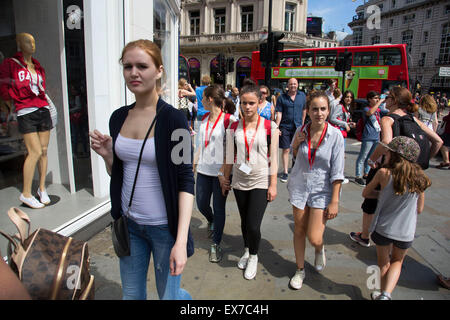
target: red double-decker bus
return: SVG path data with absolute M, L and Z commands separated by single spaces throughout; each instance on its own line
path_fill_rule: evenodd
M 313 89 L 325 89 L 325 82 L 329 79 L 334 79 L 338 81 L 338 87 L 342 89 L 344 83 L 344 90 L 351 90 L 359 98 L 365 98 L 369 91 L 374 90 L 380 93 L 395 86 L 409 87 L 408 58 L 405 44 L 393 45 L 388 44 L 384 45 L 379 45 L 324 48 L 313 48 L 295 49 L 279 51 L 280 60 L 276 62 L 271 71 L 271 88 L 285 89 L 289 78 L 297 78 L 299 82 L 299 89 L 307 91 Z M 260 84 L 264 84 L 265 69 L 261 64 L 259 51 L 254 51 L 252 55 L 251 79 Z M 342 58 L 346 51 L 351 53 L 352 62 L 350 70 L 345 72 L 335 71 L 335 66 L 338 59 Z

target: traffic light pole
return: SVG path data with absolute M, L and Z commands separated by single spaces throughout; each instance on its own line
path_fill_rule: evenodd
M 272 24 L 272 0 L 269 0 L 269 4 L 268 29 L 268 34 L 266 56 L 265 78 L 265 86 L 266 84 L 269 88 L 270 86 L 271 73 L 272 63 L 272 58 L 271 60 L 272 55 L 273 45 Z

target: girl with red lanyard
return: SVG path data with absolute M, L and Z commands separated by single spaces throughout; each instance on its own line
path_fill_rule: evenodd
M 261 237 L 260 227 L 268 202 L 275 200 L 277 193 L 277 174 L 278 142 L 279 132 L 275 123 L 258 115 L 258 104 L 261 98 L 259 87 L 251 85 L 241 88 L 240 101 L 240 106 L 242 110 L 242 119 L 231 126 L 232 131 L 227 136 L 227 159 L 221 171 L 224 175 L 218 175 L 224 194 L 233 188 L 241 219 L 241 228 L 245 247 L 244 254 L 238 262 L 238 268 L 245 271 L 244 276 L 248 281 L 256 277 L 258 259 L 257 255 Z M 230 186 L 231 169 L 233 172 L 232 182 Z M 234 139 L 229 139 L 230 135 Z
M 213 239 L 209 253 L 209 261 L 215 263 L 220 262 L 222 258 L 222 250 L 220 246 L 221 241 L 225 224 L 225 215 L 226 195 L 222 195 L 222 190 L 219 183 L 218 175 L 223 163 L 224 156 L 224 142 L 226 134 L 226 130 L 235 119 L 232 115 L 225 113 L 222 109 L 226 98 L 224 91 L 220 86 L 210 86 L 204 89 L 202 103 L 205 109 L 210 112 L 205 114 L 201 122 L 199 132 L 200 142 L 198 151 L 195 158 L 197 174 L 196 189 L 196 200 L 198 209 L 208 221 L 208 237 Z M 210 205 L 212 196 L 213 200 L 213 209 Z
M 296 160 L 288 182 L 289 199 L 292 205 L 295 225 L 294 236 L 294 248 L 296 259 L 297 271 L 290 281 L 290 286 L 294 289 L 301 289 L 305 275 L 304 264 L 305 256 L 306 236 L 315 249 L 315 269 L 319 272 L 323 270 L 326 264 L 325 251 L 323 243 L 323 236 L 327 220 L 333 219 L 337 216 L 338 212 L 341 184 L 344 179 L 344 143 L 342 135 L 339 130 L 328 124 L 327 120 L 330 110 L 328 96 L 322 91 L 314 91 L 309 94 L 307 101 L 307 109 L 311 122 L 297 129 L 291 146 L 293 154 Z

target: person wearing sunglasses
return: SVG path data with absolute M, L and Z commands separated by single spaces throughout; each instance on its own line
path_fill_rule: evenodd
M 264 85 L 260 86 L 261 99 L 258 106 L 258 114 L 262 117 L 268 120 L 274 121 L 275 108 L 274 107 L 272 103 L 267 100 L 267 99 L 270 95 L 270 91 L 268 87 Z

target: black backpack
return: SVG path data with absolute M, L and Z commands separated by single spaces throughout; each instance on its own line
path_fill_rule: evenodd
M 416 122 L 411 114 L 408 114 L 404 116 L 400 116 L 395 114 L 391 114 L 390 116 L 394 121 L 393 128 L 393 137 L 400 136 L 406 136 L 414 139 L 419 145 L 421 151 L 417 162 L 424 170 L 429 167 L 430 151 L 430 142 L 426 134 L 420 127 Z

